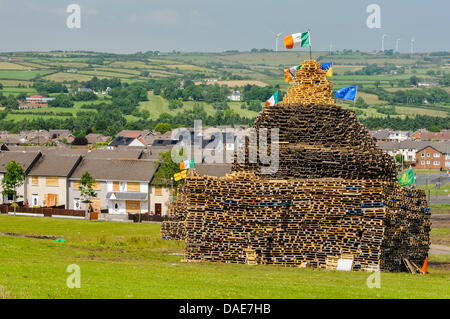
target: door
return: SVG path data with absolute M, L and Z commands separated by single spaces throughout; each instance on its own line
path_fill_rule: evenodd
M 155 203 L 155 215 L 161 216 L 162 210 L 162 204 L 160 203 Z
M 75 198 L 73 204 L 74 209 L 77 210 L 81 210 L 81 200 L 79 198 Z
M 32 204 L 31 202 L 32 207 L 39 206 L 39 198 L 37 194 L 32 194 Z
M 47 198 L 46 205 L 44 206 L 48 207 L 57 206 L 57 202 L 58 196 L 57 194 L 47 194 Z

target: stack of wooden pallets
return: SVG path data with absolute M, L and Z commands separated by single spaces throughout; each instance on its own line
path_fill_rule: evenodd
M 365 127 L 358 122 L 354 113 L 333 105 L 322 93 L 326 91 L 330 100 L 331 88 L 316 61 L 305 61 L 297 76 L 297 81 L 280 104 L 265 108 L 255 121 L 255 130 L 279 128 L 279 168 L 272 174 L 261 174 L 261 162 L 248 163 L 249 150 L 261 150 L 249 141 L 245 144 L 246 162 L 233 164 L 232 173 L 220 178 L 197 175 L 193 170 L 178 194 L 177 201 L 170 206 L 172 221 L 162 223 L 162 238 L 185 240 L 185 260 L 190 261 L 215 261 L 254 264 L 272 264 L 302 267 L 307 266 L 331 269 L 350 264 L 352 270 L 370 270 L 401 271 L 406 270 L 404 259 L 419 265 L 423 263 L 429 248 L 430 215 L 423 191 L 399 187 L 395 177 L 395 165 L 392 158 L 378 149 Z

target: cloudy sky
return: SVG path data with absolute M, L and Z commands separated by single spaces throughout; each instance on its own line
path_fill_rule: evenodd
M 283 36 L 289 33 L 301 32 L 311 28 L 313 50 L 328 50 L 331 42 L 336 50 L 357 49 L 365 51 L 380 49 L 382 32 L 389 34 L 384 43 L 387 50 L 395 47 L 395 39 L 400 38 L 400 51 L 407 52 L 410 47 L 410 39 L 414 36 L 416 51 L 450 50 L 450 0 L 275 0 L 132 0 L 0 0 L 0 51 L 43 50 L 87 50 L 123 53 L 152 50 L 167 51 L 203 51 L 248 50 L 252 48 L 275 48 L 275 39 L 271 32 L 284 32 Z M 368 29 L 366 22 L 369 15 L 366 11 L 368 4 L 378 4 L 381 9 L 381 29 Z M 69 29 L 65 23 L 69 15 L 65 10 L 73 3 L 81 7 L 81 29 Z

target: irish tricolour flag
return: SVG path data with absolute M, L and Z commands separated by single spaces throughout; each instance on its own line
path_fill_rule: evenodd
M 307 47 L 311 45 L 310 40 L 310 32 L 308 31 L 306 32 L 291 34 L 284 38 L 284 42 L 286 49 L 292 49 L 294 46 Z
M 265 106 L 273 106 L 278 103 L 278 92 L 280 91 L 277 91 L 266 101 Z

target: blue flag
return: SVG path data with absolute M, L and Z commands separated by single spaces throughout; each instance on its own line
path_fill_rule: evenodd
M 357 86 L 352 86 L 348 87 L 345 87 L 336 91 L 336 97 L 338 98 L 350 100 L 354 101 L 356 97 L 357 90 Z
M 332 62 L 327 62 L 329 63 L 325 63 L 321 65 L 322 70 L 327 71 L 328 71 L 328 69 L 332 68 L 333 64 Z

